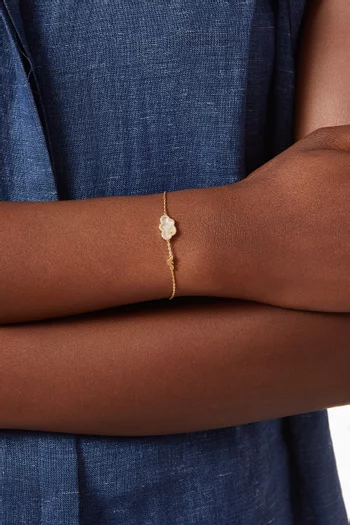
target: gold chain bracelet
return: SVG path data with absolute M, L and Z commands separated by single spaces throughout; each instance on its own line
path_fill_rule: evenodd
M 174 219 L 170 218 L 167 213 L 167 200 L 166 191 L 163 194 L 163 200 L 164 212 L 160 219 L 159 230 L 160 228 L 162 238 L 167 242 L 168 251 L 169 257 L 167 261 L 171 274 L 172 282 L 172 293 L 168 300 L 170 300 L 174 298 L 176 290 L 175 269 L 174 260 L 174 256 L 172 250 L 170 241 L 172 237 L 176 234 L 177 229 L 176 228 Z

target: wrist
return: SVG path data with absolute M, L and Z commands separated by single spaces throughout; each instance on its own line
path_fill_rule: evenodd
M 264 283 L 263 274 L 261 270 L 265 252 L 264 247 L 263 230 L 260 226 L 260 217 L 256 214 L 254 190 L 251 185 L 241 182 L 234 184 L 213 188 L 209 196 L 209 213 L 206 213 L 206 223 L 207 234 L 203 248 L 204 259 L 207 263 L 204 268 L 205 276 L 204 281 L 205 295 L 238 299 L 255 300 L 260 293 L 260 289 Z
M 211 282 L 213 287 L 210 295 L 240 299 L 245 299 L 249 294 L 248 285 L 252 277 L 253 267 L 251 253 L 251 241 L 252 235 L 248 213 L 251 217 L 253 210 L 252 206 L 247 205 L 246 192 L 242 184 L 237 183 L 216 188 L 215 219 L 211 222 L 214 226 L 214 231 L 212 235 L 211 254 L 210 258 L 212 267 L 213 278 Z
M 269 287 L 269 277 L 268 272 L 270 259 L 272 254 L 271 231 L 271 223 L 278 222 L 272 200 L 268 206 L 266 199 L 266 191 L 269 191 L 268 184 L 261 178 L 248 177 L 242 181 L 231 186 L 226 207 L 229 211 L 229 219 L 224 237 L 228 237 L 228 241 L 223 248 L 230 258 L 230 265 L 227 269 L 229 274 L 231 297 L 239 299 L 263 302 Z M 225 296 L 225 283 L 221 283 L 220 295 Z
M 214 262 L 215 258 L 213 254 L 215 253 L 217 210 L 217 188 L 204 188 L 179 191 L 168 193 L 168 208 L 169 216 L 175 219 L 177 232 L 171 241 L 175 263 L 176 287 L 176 296 L 199 296 L 212 295 L 211 291 L 216 288 L 215 283 L 216 277 L 215 273 L 216 269 Z
M 247 267 L 247 254 L 243 211 L 245 207 L 243 193 L 238 184 L 210 188 L 181 191 L 171 193 L 169 199 L 169 213 L 176 221 L 177 233 L 173 240 L 173 245 L 177 282 L 177 296 L 215 296 L 239 298 L 244 293 L 245 283 L 244 275 Z

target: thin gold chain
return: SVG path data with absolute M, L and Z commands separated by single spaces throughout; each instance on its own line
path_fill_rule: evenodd
M 167 215 L 167 196 L 166 191 L 164 191 L 163 196 L 163 201 L 164 215 Z
M 175 267 L 174 264 L 174 257 L 171 246 L 170 240 L 166 240 L 167 244 L 169 257 L 167 261 L 171 274 L 172 282 L 172 293 L 168 300 L 171 300 L 174 298 L 176 291 Z M 163 194 L 164 215 L 168 216 L 167 211 L 167 199 L 166 190 Z

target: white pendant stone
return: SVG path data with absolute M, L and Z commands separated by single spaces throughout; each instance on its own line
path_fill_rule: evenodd
M 175 221 L 167 215 L 163 215 L 160 219 L 159 230 L 160 228 L 162 238 L 167 241 L 169 241 L 176 233 Z

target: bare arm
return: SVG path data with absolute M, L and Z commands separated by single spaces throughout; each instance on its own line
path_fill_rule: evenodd
M 173 433 L 222 427 L 293 414 L 350 402 L 350 317 L 346 314 L 303 313 L 250 303 L 214 300 L 204 304 L 179 304 L 154 307 L 149 310 L 130 308 L 54 321 L 0 327 L 0 344 L 4 366 L 1 374 L 0 397 L 0 427 L 115 435 L 139 435 Z
M 330 126 L 350 124 L 350 0 L 311 0 L 308 14 L 303 32 L 304 36 L 300 52 L 300 65 L 298 87 L 297 122 L 297 139 L 301 138 L 312 131 L 323 126 Z
M 276 157 L 239 183 L 220 187 L 172 192 L 169 196 L 169 214 L 178 220 L 179 234 L 174 237 L 177 283 L 177 296 L 206 295 L 252 300 L 277 306 L 307 310 L 337 312 L 350 312 L 350 275 L 348 269 L 350 254 L 350 225 L 348 207 L 350 194 L 350 126 L 339 126 L 310 135 Z M 166 263 L 167 249 L 158 229 L 159 217 L 162 212 L 162 196 L 119 197 L 50 203 L 0 202 L 0 323 L 20 322 L 81 313 L 132 303 L 169 297 L 171 290 L 170 273 Z
M 213 302 L 202 306 L 193 304 L 186 306 L 179 304 L 163 309 L 156 307 L 150 311 L 126 309 L 117 313 L 113 311 L 50 322 L 0 327 L 0 343 L 3 367 L 0 395 L 0 428 L 29 428 L 102 434 L 145 434 L 177 432 L 232 425 L 349 402 L 350 341 L 350 319 L 348 315 L 295 312 L 261 305 L 235 302 Z M 303 114 L 302 100 L 299 115 Z
M 350 229 L 348 209 L 350 194 L 350 125 L 343 129 L 321 134 L 306 140 L 280 155 L 240 183 L 230 186 L 174 192 L 169 196 L 169 213 L 178 221 L 179 235 L 174 238 L 178 286 L 177 295 L 210 295 L 253 300 L 284 307 L 314 310 L 350 312 L 348 261 L 350 257 Z M 71 315 L 132 303 L 169 297 L 171 289 L 169 270 L 166 264 L 166 248 L 157 228 L 162 209 L 162 195 L 117 197 L 50 203 L 0 202 L 0 324 Z M 350 9 L 348 0 L 326 1 L 313 1 L 301 53 L 301 71 L 299 77 L 298 138 L 318 127 L 350 122 L 349 87 Z
M 161 237 L 158 227 L 160 217 L 163 213 L 163 194 L 145 196 L 115 197 L 70 201 L 48 202 L 0 202 L 0 324 L 35 320 L 76 314 L 144 301 L 166 298 L 171 295 L 171 276 L 167 263 L 168 253 L 166 243 Z M 192 226 L 200 212 L 205 217 L 210 217 L 210 200 L 216 192 L 215 188 L 174 192 L 168 198 L 168 214 L 181 218 L 178 235 L 173 239 L 176 256 L 177 296 L 196 294 L 199 290 L 205 293 L 205 285 L 211 278 L 202 272 L 209 264 L 203 260 L 204 237 L 198 234 Z

